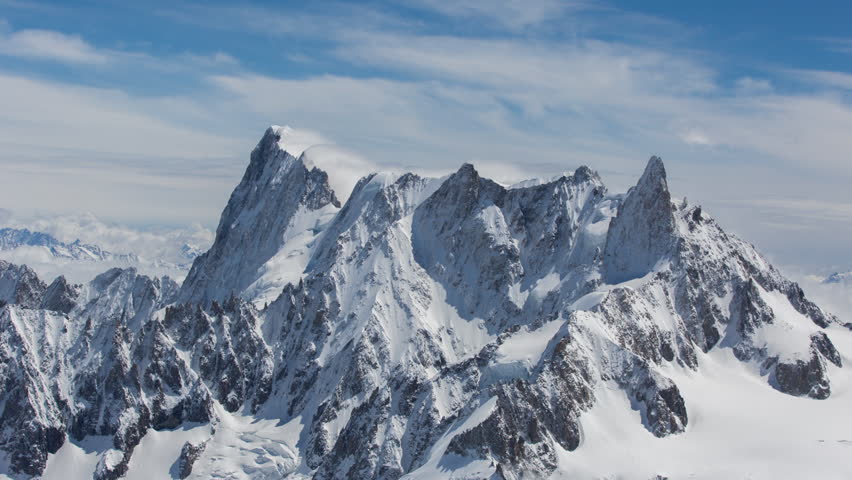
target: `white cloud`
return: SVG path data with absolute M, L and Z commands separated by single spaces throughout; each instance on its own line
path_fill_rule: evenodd
M 757 94 L 769 92 L 773 89 L 772 84 L 768 79 L 758 78 L 754 78 L 749 76 L 745 76 L 736 80 L 735 86 L 738 93 L 745 94 Z
M 204 120 L 196 120 L 201 110 L 207 118 L 216 116 L 210 109 L 191 99 L 135 97 L 118 90 L 81 87 L 0 73 L 0 162 L 3 172 L 0 176 L 0 206 L 30 211 L 94 211 L 105 217 L 144 222 L 211 221 L 219 214 L 211 212 L 223 204 L 244 166 L 253 141 L 242 142 L 231 137 L 231 132 L 201 130 Z
M 240 63 L 238 59 L 224 52 L 218 51 L 208 56 L 203 56 L 191 54 L 187 54 L 187 58 L 195 61 L 199 63 L 206 63 L 214 65 L 237 65 Z
M 706 94 L 716 89 L 713 71 L 686 58 L 655 50 L 622 44 L 589 40 L 556 44 L 519 40 L 489 40 L 442 36 L 421 36 L 355 33 L 347 36 L 338 51 L 340 58 L 422 75 L 433 79 L 444 79 L 498 89 L 500 94 L 525 106 L 543 102 L 550 106 L 568 106 L 577 102 L 628 106 L 653 92 L 664 90 L 669 97 L 691 94 Z
M 168 98 L 140 98 L 131 96 L 120 90 L 83 87 L 37 80 L 21 76 L 0 73 L 0 125 L 0 145 L 10 146 L 88 150 L 95 149 L 100 153 L 137 155 L 168 155 L 174 157 L 202 158 L 238 150 L 230 139 L 198 130 L 193 126 L 181 126 L 178 121 L 169 120 L 169 116 L 184 114 L 194 116 L 192 111 L 180 111 L 188 105 L 177 105 Z M 198 107 L 198 102 L 189 103 Z
M 691 129 L 686 131 L 681 134 L 681 139 L 686 143 L 691 145 L 695 145 L 712 146 L 713 142 L 700 130 L 696 129 Z
M 108 62 L 109 56 L 99 51 L 77 35 L 69 35 L 54 31 L 32 29 L 0 34 L 0 54 L 8 56 L 51 60 L 69 63 L 90 64 L 102 64 Z
M 794 70 L 791 73 L 802 81 L 824 87 L 835 88 L 846 90 L 852 90 L 852 74 L 842 72 L 807 70 Z
M 534 1 L 514 0 L 460 0 L 456 1 L 424 0 L 415 0 L 406 3 L 435 11 L 448 17 L 473 18 L 484 18 L 510 29 L 519 29 L 547 21 L 555 21 L 568 11 L 580 9 L 588 6 L 593 2 L 587 1 L 545 0 Z
M 91 67 L 98 67 L 100 72 L 130 71 L 137 69 L 143 74 L 150 74 L 151 70 L 170 73 L 181 72 L 192 72 L 198 75 L 208 71 L 228 71 L 239 67 L 239 60 L 226 52 L 220 51 L 204 54 L 186 52 L 168 56 L 154 56 L 144 52 L 94 47 L 80 36 L 51 30 L 29 29 L 13 31 L 6 21 L 0 20 L 0 56 L 9 56 L 29 59 L 48 60 L 75 65 L 82 68 Z
M 369 174 L 383 170 L 383 168 L 354 153 L 333 145 L 323 144 L 317 144 L 306 149 L 304 153 L 304 160 L 308 168 L 315 166 L 329 174 L 329 183 L 340 203 L 345 203 L 359 179 Z
M 826 38 L 817 38 L 816 40 L 822 43 L 826 46 L 828 50 L 841 53 L 852 53 L 852 38 L 834 37 L 830 37 Z
M 811 198 L 762 198 L 754 199 L 749 202 L 757 207 L 772 211 L 777 214 L 789 217 L 799 217 L 811 220 L 823 220 L 829 222 L 840 222 L 852 225 L 852 203 L 847 203 L 836 201 L 828 201 Z
M 852 151 L 852 107 L 839 98 L 817 93 L 783 93 L 767 90 L 772 84 L 753 78 L 739 80 L 737 88 L 727 91 L 715 83 L 716 71 L 682 54 L 609 42 L 583 41 L 564 44 L 542 44 L 525 40 L 493 40 L 377 34 L 351 34 L 337 52 L 343 58 L 420 76 L 422 85 L 433 81 L 466 97 L 464 101 L 491 102 L 497 112 L 505 113 L 498 105 L 517 105 L 525 115 L 521 123 L 547 128 L 556 125 L 578 135 L 587 135 L 602 144 L 605 138 L 616 139 L 637 152 L 643 141 L 662 149 L 676 140 L 692 144 L 724 146 L 747 155 L 769 155 L 790 165 L 817 164 L 834 172 L 852 176 L 847 152 Z M 833 85 L 846 85 L 848 75 L 831 75 Z M 682 125 L 701 125 L 700 129 L 692 127 L 684 129 Z

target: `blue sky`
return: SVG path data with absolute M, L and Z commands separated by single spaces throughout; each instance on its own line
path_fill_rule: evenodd
M 554 174 L 586 164 L 600 172 L 612 190 L 621 192 L 633 184 L 651 153 L 665 158 L 673 192 L 701 204 L 731 230 L 751 241 L 781 264 L 819 270 L 852 266 L 848 245 L 852 231 L 852 28 L 849 2 L 690 2 L 406 0 L 363 2 L 234 2 L 40 2 L 0 0 L 0 206 L 19 216 L 87 212 L 112 221 L 139 225 L 200 223 L 212 227 L 247 161 L 248 153 L 268 124 L 289 124 L 321 142 L 336 145 L 337 176 L 354 176 L 373 168 L 405 168 L 441 175 L 468 161 L 499 181 L 510 182 L 529 176 Z

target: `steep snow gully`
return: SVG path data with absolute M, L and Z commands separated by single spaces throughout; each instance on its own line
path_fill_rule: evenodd
M 625 194 L 609 193 L 597 173 L 586 167 L 548 181 L 530 181 L 508 188 L 482 177 L 471 164 L 440 180 L 407 174 L 371 174 L 361 179 L 351 192 L 333 192 L 328 173 L 287 144 L 287 128 L 270 127 L 252 153 L 249 165 L 223 211 L 212 248 L 197 258 L 183 284 L 138 274 L 133 268 L 109 270 L 83 286 L 58 278 L 47 286 L 29 267 L 0 262 L 0 474 L 6 478 L 290 478 L 294 479 L 561 478 L 852 478 L 852 424 L 849 364 L 852 345 L 850 326 L 813 303 L 749 244 L 726 232 L 700 207 L 671 197 L 662 160 L 653 156 L 638 183 Z

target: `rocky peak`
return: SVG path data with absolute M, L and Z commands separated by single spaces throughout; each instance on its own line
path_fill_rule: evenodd
M 662 159 L 658 156 L 651 156 L 647 164 L 642 176 L 639 181 L 637 187 L 641 185 L 653 184 L 658 186 L 665 190 L 669 190 L 666 181 L 666 170 Z
M 500 204 L 507 190 L 495 182 L 481 177 L 472 164 L 464 163 L 456 173 L 452 174 L 430 198 L 424 203 L 423 208 L 432 209 L 439 206 L 454 210 L 453 214 L 458 217 L 465 216 L 476 209 L 491 204 Z
M 288 147 L 290 128 L 273 126 L 269 128 L 251 154 L 251 160 L 241 181 L 233 192 L 221 217 L 214 243 L 210 250 L 196 258 L 177 299 L 207 304 L 215 300 L 223 300 L 234 294 L 252 298 L 274 291 L 278 293 L 289 278 L 284 274 L 288 270 L 298 275 L 307 263 L 309 238 L 318 235 L 321 228 L 339 208 L 340 204 L 328 181 L 327 173 L 315 167 L 309 170 L 301 159 L 301 146 Z M 287 258 L 296 258 L 296 262 L 286 262 Z
M 470 163 L 465 162 L 460 167 L 454 175 L 461 179 L 467 179 L 475 181 L 479 179 L 479 175 L 474 166 Z
M 625 201 L 626 206 L 630 204 L 641 206 L 643 210 L 653 213 L 660 213 L 664 220 L 674 217 L 670 213 L 672 209 L 671 204 L 671 196 L 668 188 L 666 171 L 662 159 L 656 156 L 652 156 L 649 160 L 643 173 L 636 185 L 628 191 L 628 198 L 632 198 L 631 202 Z
M 41 304 L 41 308 L 47 310 L 55 311 L 68 314 L 76 305 L 76 301 L 80 295 L 81 286 L 69 284 L 64 276 L 59 276 L 48 286 L 44 294 Z
M 37 308 L 47 287 L 38 277 L 34 271 L 25 265 L 17 265 L 4 261 L 0 260 L 0 301 L 11 304 L 18 304 L 30 308 Z
M 292 131 L 289 127 L 269 126 L 251 154 L 249 165 L 246 170 L 243 182 L 248 183 L 256 183 L 266 174 L 275 171 L 291 168 L 298 160 L 302 152 L 299 146 L 289 147 L 288 140 Z
M 587 166 L 584 165 L 577 168 L 574 173 L 574 174 L 570 177 L 574 179 L 575 183 L 594 182 L 600 183 L 600 178 L 597 172 L 594 171 Z
M 662 160 L 656 156 L 652 156 L 636 186 L 630 189 L 609 228 L 603 261 L 604 279 L 609 283 L 618 283 L 643 276 L 653 270 L 657 264 L 671 254 L 674 246 L 675 219 L 666 177 L 666 173 Z

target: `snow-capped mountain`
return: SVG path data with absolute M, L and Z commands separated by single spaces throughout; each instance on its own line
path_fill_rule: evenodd
M 0 228 L 0 251 L 9 251 L 24 247 L 37 247 L 45 249 L 51 256 L 61 259 L 84 261 L 108 261 L 113 260 L 129 262 L 138 262 L 138 257 L 133 254 L 115 254 L 107 251 L 96 245 L 83 243 L 79 240 L 70 243 L 62 242 L 47 233 L 39 232 L 33 232 L 27 229 L 20 229 L 8 228 Z
M 701 207 L 671 199 L 663 160 L 652 157 L 638 183 L 625 194 L 610 194 L 598 175 L 586 166 L 550 181 L 526 182 L 507 188 L 481 176 L 471 164 L 440 180 L 408 174 L 372 174 L 361 179 L 342 206 L 327 173 L 288 149 L 286 127 L 267 130 L 222 215 L 212 248 L 196 259 L 183 285 L 115 268 L 78 287 L 57 278 L 49 288 L 24 266 L 0 265 L 0 391 L 0 443 L 11 473 L 48 478 L 169 478 L 591 478 L 728 477 L 741 473 L 754 478 L 849 477 L 850 403 L 852 331 L 812 302 L 749 244 L 725 232 Z
M 21 228 L 6 227 L 0 229 L 0 259 L 13 263 L 24 263 L 41 276 L 49 278 L 59 274 L 77 282 L 85 282 L 109 268 L 134 268 L 141 272 L 158 276 L 169 275 L 182 280 L 195 258 L 204 253 L 195 245 L 185 243 L 173 245 L 174 254 L 163 256 L 143 257 L 133 252 L 123 253 L 115 253 L 93 243 L 85 243 L 78 239 L 72 242 L 64 242 L 48 233 Z

